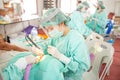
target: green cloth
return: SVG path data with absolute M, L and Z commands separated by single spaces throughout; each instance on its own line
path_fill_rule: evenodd
M 64 80 L 63 73 L 64 66 L 63 65 L 61 62 L 51 56 L 47 55 L 46 55 L 43 61 L 39 62 L 39 63 L 34 65 L 31 70 L 30 73 L 29 80 Z
M 22 80 L 24 75 L 23 76 L 23 72 L 14 65 L 12 64 L 10 65 L 4 69 L 4 71 L 2 73 L 3 80 Z
M 28 55 L 32 53 L 26 52 L 21 52 L 21 54 L 19 54 L 12 58 L 8 63 L 2 72 L 2 74 L 3 80 L 23 80 L 24 72 L 24 70 L 21 70 L 14 65 L 15 62 L 20 58 Z
M 45 55 L 45 57 L 42 61 L 37 64 L 34 64 L 31 69 L 30 73 L 29 80 L 64 80 L 63 74 L 64 68 L 64 66 L 60 61 L 49 55 Z M 24 57 L 31 54 L 30 52 L 24 52 L 20 54 L 15 56 L 13 59 L 11 59 L 5 68 L 2 72 L 2 77 L 3 75 L 4 80 L 23 80 L 25 70 L 21 70 L 14 65 L 14 64 L 19 58 Z
M 70 21 L 67 23 L 68 27 L 72 28 L 70 29 L 75 29 L 76 30 L 81 34 L 86 37 L 90 35 L 92 31 L 90 30 L 92 29 L 90 29 L 85 25 L 84 20 L 81 13 L 79 11 L 75 11 L 70 15 L 71 21 Z
M 104 11 L 99 13 L 97 12 L 91 17 L 90 18 L 90 19 L 88 19 L 87 23 L 86 24 L 88 27 L 94 31 L 99 34 L 104 34 L 105 33 L 105 29 L 107 22 L 107 15 Z M 91 21 L 89 20 L 91 19 L 94 18 L 97 20 L 93 20 Z
M 51 45 L 57 47 L 57 48 L 60 52 L 61 53 L 65 55 L 66 56 L 71 59 L 71 62 L 67 65 L 65 65 L 65 69 L 64 72 L 65 70 L 64 74 L 65 80 L 82 80 L 82 74 L 89 69 L 90 65 L 90 62 L 88 49 L 86 45 L 86 43 L 82 35 L 80 35 L 77 31 L 73 30 L 72 30 L 65 36 L 57 39 L 53 39 L 51 42 Z

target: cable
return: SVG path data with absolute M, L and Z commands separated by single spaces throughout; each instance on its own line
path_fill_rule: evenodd
M 32 44 L 29 42 L 27 37 L 25 35 L 25 40 L 28 42 L 31 47 L 32 47 Z
M 25 38 L 27 42 L 30 44 L 30 46 L 32 47 L 32 44 L 39 49 L 42 49 L 36 45 L 36 43 L 29 37 L 29 35 L 26 36 Z M 28 41 L 28 40 L 30 40 Z M 29 42 L 29 41 L 31 41 Z M 30 42 L 32 42 L 30 43 Z M 31 43 L 33 43 L 31 44 Z

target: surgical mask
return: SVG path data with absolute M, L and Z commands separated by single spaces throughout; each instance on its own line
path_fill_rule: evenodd
M 56 29 L 55 29 L 50 32 L 49 33 L 50 37 L 53 38 L 58 38 L 62 36 L 63 35 L 63 31 L 61 32 Z
M 82 8 L 81 11 L 82 13 L 86 13 L 86 9 L 84 8 Z

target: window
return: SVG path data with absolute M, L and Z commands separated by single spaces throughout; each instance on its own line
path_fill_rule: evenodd
M 50 8 L 54 8 L 57 7 L 57 1 L 55 0 L 44 0 L 44 8 L 45 10 Z
M 96 10 L 96 7 L 94 6 L 97 6 L 97 0 L 88 0 L 88 2 L 90 6 L 89 10 L 87 11 L 91 14 L 94 14 Z
M 76 11 L 77 5 L 77 0 L 61 0 L 61 10 L 65 13 L 70 13 L 74 11 L 75 9 Z M 93 14 L 94 14 L 94 13 L 96 9 L 96 8 L 93 6 L 97 4 L 97 0 L 81 0 L 83 3 L 83 1 L 87 1 L 89 3 L 90 7 L 88 11 L 88 13 Z
M 37 14 L 37 0 L 11 0 L 10 3 L 11 5 L 14 9 L 14 15 L 18 15 L 27 14 L 32 15 L 33 14 Z
M 65 13 L 70 13 L 76 9 L 77 0 L 61 0 L 61 10 Z
M 23 7 L 26 15 L 27 14 L 37 14 L 37 0 L 23 0 Z
M 4 3 L 4 8 L 5 8 L 3 12 L 2 10 L 2 15 L 8 15 L 6 16 L 10 17 L 11 21 L 15 22 L 23 20 L 28 20 L 36 18 L 38 18 L 37 13 L 37 0 L 9 0 L 8 2 Z M 1 16 L 1 12 L 0 14 Z

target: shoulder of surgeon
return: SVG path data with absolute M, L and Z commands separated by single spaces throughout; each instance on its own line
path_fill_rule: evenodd
M 84 39 L 84 37 L 76 30 L 70 30 L 69 34 L 69 38 L 76 39 L 77 40 Z
M 77 16 L 77 15 L 81 16 L 81 15 L 80 11 L 73 11 L 71 15 L 69 16 Z

